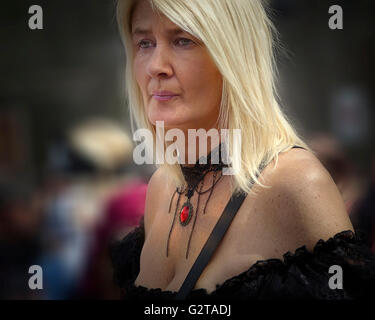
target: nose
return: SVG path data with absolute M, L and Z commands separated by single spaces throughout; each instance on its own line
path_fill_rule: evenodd
M 147 63 L 147 72 L 150 77 L 155 78 L 168 78 L 173 74 L 173 70 L 171 64 L 171 57 L 167 49 L 162 46 L 156 46 L 151 54 Z

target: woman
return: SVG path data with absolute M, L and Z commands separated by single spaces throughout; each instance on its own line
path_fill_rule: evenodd
M 119 24 L 127 55 L 126 72 L 127 91 L 131 115 L 138 128 L 148 128 L 158 140 L 155 128 L 157 121 L 164 121 L 165 129 L 180 129 L 187 138 L 189 129 L 241 129 L 241 150 L 237 148 L 233 138 L 229 147 L 224 138 L 212 142 L 211 150 L 219 151 L 219 163 L 211 161 L 216 152 L 207 155 L 208 165 L 201 164 L 195 155 L 196 164 L 161 164 L 150 180 L 146 198 L 144 221 L 136 230 L 111 248 L 116 282 L 124 289 L 124 297 L 131 299 L 174 299 L 233 194 L 241 193 L 247 195 L 209 261 L 184 298 L 232 298 L 236 299 L 298 297 L 323 298 L 331 297 L 344 298 L 368 294 L 370 283 L 374 284 L 373 271 L 374 261 L 361 244 L 360 238 L 354 231 L 336 186 L 328 173 L 291 126 L 277 103 L 275 86 L 274 29 L 260 1 L 236 0 L 140 0 L 136 1 L 119 1 L 118 12 Z M 329 287 L 330 265 L 339 265 L 344 271 L 344 289 Z M 234 175 L 224 175 L 223 150 L 229 150 Z M 179 159 L 186 160 L 196 149 L 186 143 L 178 146 Z M 360 295 L 356 289 L 358 284 L 366 285 Z M 346 271 L 354 277 L 345 279 Z

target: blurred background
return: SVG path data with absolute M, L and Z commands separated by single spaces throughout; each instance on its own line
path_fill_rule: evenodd
M 112 284 L 111 271 L 106 248 L 111 241 L 121 238 L 136 226 L 143 214 L 147 182 L 155 168 L 151 165 L 137 166 L 132 161 L 132 142 L 127 108 L 124 104 L 124 67 L 125 57 L 116 26 L 114 0 L 47 1 L 5 0 L 0 3 L 0 37 L 1 41 L 0 80 L 0 299 L 117 299 L 120 293 Z M 270 0 L 274 21 L 285 49 L 278 57 L 280 72 L 279 86 L 284 110 L 301 134 L 315 151 L 336 182 L 345 201 L 348 213 L 354 225 L 363 232 L 367 243 L 375 253 L 375 189 L 374 86 L 375 26 L 372 15 L 375 10 L 375 2 L 368 0 L 344 1 Z M 341 5 L 344 12 L 344 30 L 331 30 L 328 26 L 330 5 Z M 31 265 L 40 265 L 43 269 L 43 290 L 29 290 L 28 281 L 31 275 L 28 271 Z M 29 7 L 36 4 L 43 8 L 43 30 L 29 30 Z

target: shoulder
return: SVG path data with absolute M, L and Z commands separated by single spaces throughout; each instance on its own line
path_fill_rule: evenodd
M 319 239 L 325 240 L 344 230 L 353 230 L 350 220 L 340 193 L 331 176 L 314 154 L 304 149 L 293 149 L 280 154 L 277 165 L 274 170 L 274 162 L 267 166 L 264 171 L 264 183 L 272 188 L 262 192 L 262 201 L 270 218 L 270 223 L 274 223 L 278 233 L 288 236 L 290 245 L 296 247 L 304 245 L 311 250 Z

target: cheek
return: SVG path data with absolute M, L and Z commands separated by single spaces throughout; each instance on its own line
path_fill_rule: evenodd
M 193 63 L 186 66 L 183 70 L 183 78 L 186 85 L 186 90 L 191 93 L 190 97 L 198 102 L 202 107 L 215 105 L 219 103 L 221 98 L 222 78 L 220 73 L 212 62 L 205 59 L 203 60 L 197 60 Z
M 139 59 L 135 58 L 133 62 L 133 70 L 135 78 L 137 82 L 137 83 L 144 94 L 147 89 L 147 82 L 146 84 L 147 79 L 146 76 L 145 63 L 141 63 L 143 62 Z

